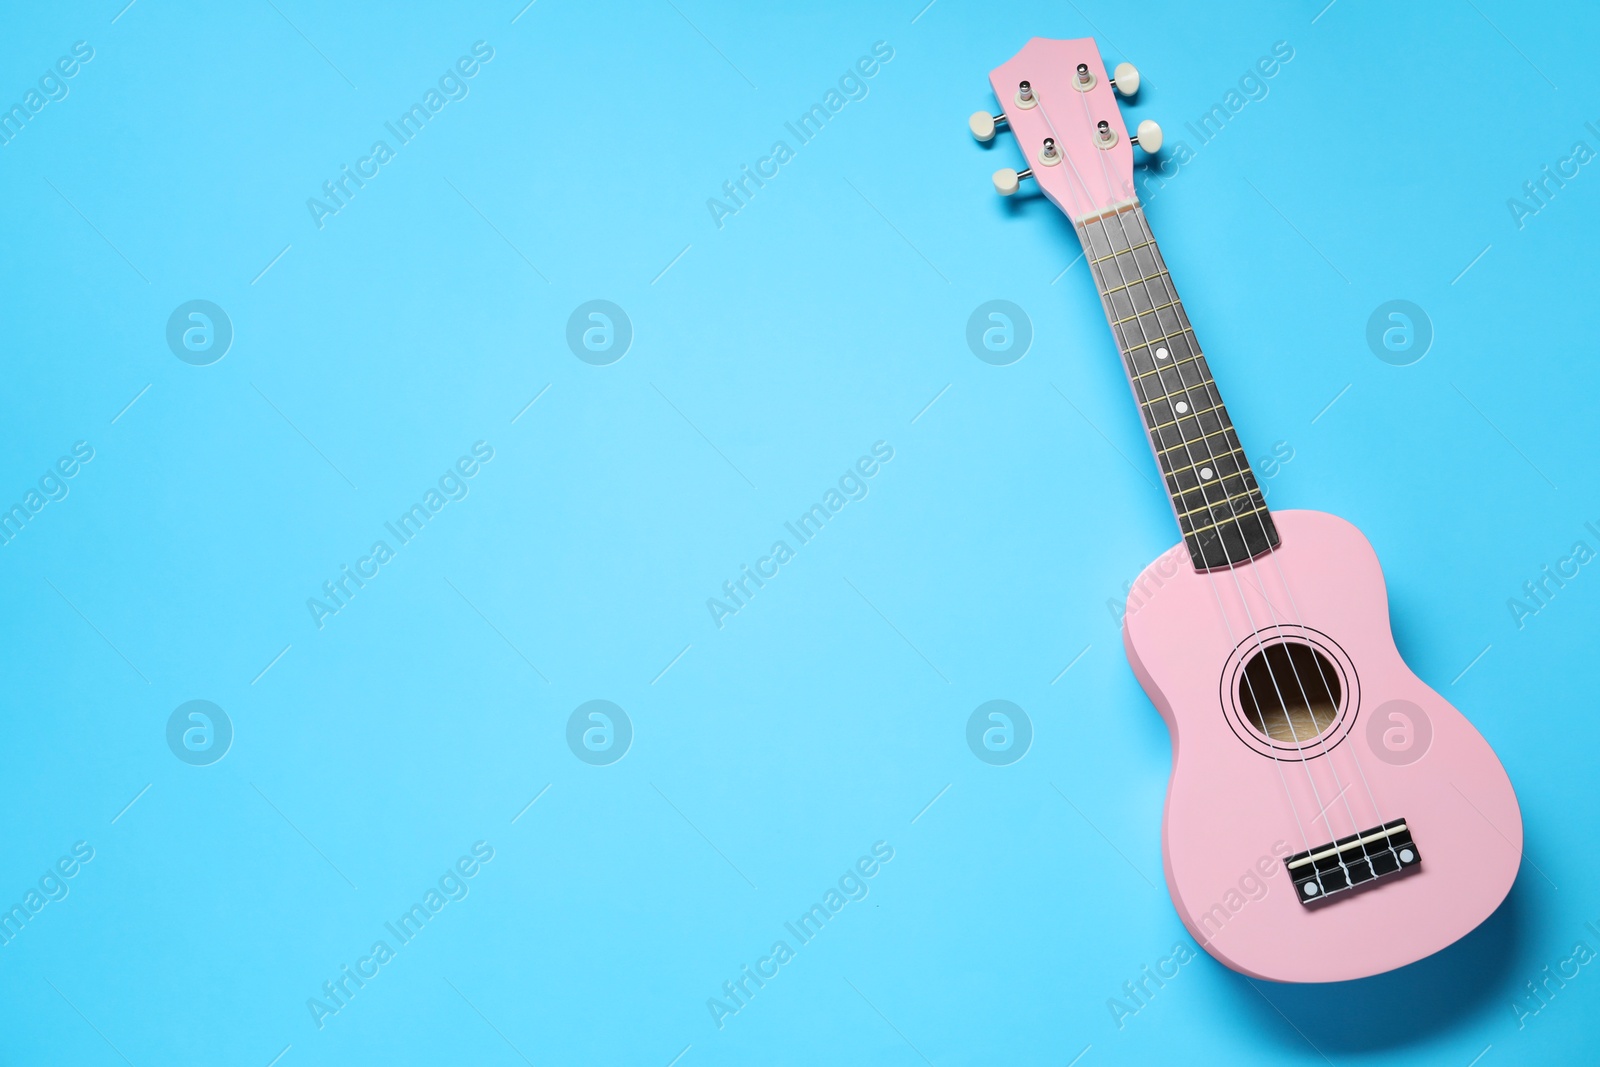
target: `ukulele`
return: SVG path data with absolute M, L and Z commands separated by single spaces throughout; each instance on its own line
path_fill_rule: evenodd
M 1520 867 L 1521 813 L 1508 776 L 1487 742 L 1461 714 L 1406 667 L 1392 640 L 1383 575 L 1371 544 L 1352 524 L 1324 512 L 1269 511 L 1149 227 L 1133 184 L 1134 146 L 1151 155 L 1160 149 L 1161 128 L 1147 120 L 1129 137 L 1114 92 L 1137 93 L 1139 74 L 1124 62 L 1108 77 L 1092 40 L 1034 39 L 989 76 L 1003 114 L 976 113 L 968 124 L 980 141 L 1006 125 L 1029 161 L 1026 170 L 997 170 L 993 184 L 1006 196 L 1030 178 L 1072 222 L 1095 282 L 1183 538 L 1134 582 L 1123 623 L 1124 646 L 1133 671 L 1170 730 L 1174 755 L 1163 822 L 1164 869 L 1171 898 L 1186 929 L 1222 964 L 1259 979 L 1324 983 L 1373 975 L 1416 961 L 1453 943 L 1486 919 L 1506 896 Z

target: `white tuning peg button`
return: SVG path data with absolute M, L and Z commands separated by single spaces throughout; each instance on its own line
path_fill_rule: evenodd
M 1125 97 L 1136 94 L 1140 85 L 1140 76 L 1138 71 L 1131 63 L 1123 62 L 1118 64 L 1113 73 L 1113 84 L 1117 91 Z
M 993 173 L 993 183 L 996 190 L 1001 196 L 1010 196 L 1017 192 L 1019 185 L 1019 173 L 1011 168 L 1002 168 Z
M 1137 135 L 1134 139 L 1135 143 L 1147 153 L 1152 155 L 1159 151 L 1163 142 L 1163 132 L 1160 126 L 1152 120 L 1144 120 L 1139 123 L 1137 130 Z
M 989 112 L 979 110 L 973 113 L 969 119 L 969 128 L 972 134 L 978 141 L 987 143 L 993 139 L 996 129 L 996 123 L 994 118 Z

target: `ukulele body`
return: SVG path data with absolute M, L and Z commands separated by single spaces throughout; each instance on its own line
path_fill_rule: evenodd
M 1522 840 L 1521 814 L 1511 783 L 1492 749 L 1467 719 L 1407 668 L 1391 639 L 1385 585 L 1374 550 L 1354 525 L 1313 510 L 1273 512 L 1282 543 L 1275 551 L 1232 570 L 1196 572 L 1182 544 L 1160 557 L 1136 581 L 1124 620 L 1124 644 L 1134 672 L 1171 730 L 1174 755 L 1163 825 L 1164 868 L 1173 903 L 1190 934 L 1224 965 L 1257 978 L 1295 983 L 1358 979 L 1411 963 L 1453 943 L 1490 916 L 1509 891 L 1519 868 Z M 1321 692 L 1321 720 L 1300 694 L 1314 688 Z M 1296 730 L 1290 706 L 1307 705 Z M 1407 854 L 1411 864 L 1379 875 Z

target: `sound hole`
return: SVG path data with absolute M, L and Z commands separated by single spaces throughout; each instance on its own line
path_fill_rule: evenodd
M 1285 642 L 1268 645 L 1250 658 L 1243 671 L 1238 690 L 1239 705 L 1249 723 L 1259 732 L 1274 741 L 1291 744 L 1308 742 L 1324 732 L 1337 717 L 1341 693 L 1338 674 L 1334 666 L 1321 652 L 1302 642 Z

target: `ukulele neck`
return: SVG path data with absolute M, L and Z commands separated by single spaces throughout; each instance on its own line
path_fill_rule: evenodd
M 1187 549 L 1197 571 L 1227 567 L 1261 555 L 1280 544 L 1276 528 L 1142 210 L 1136 201 L 1075 222 Z

